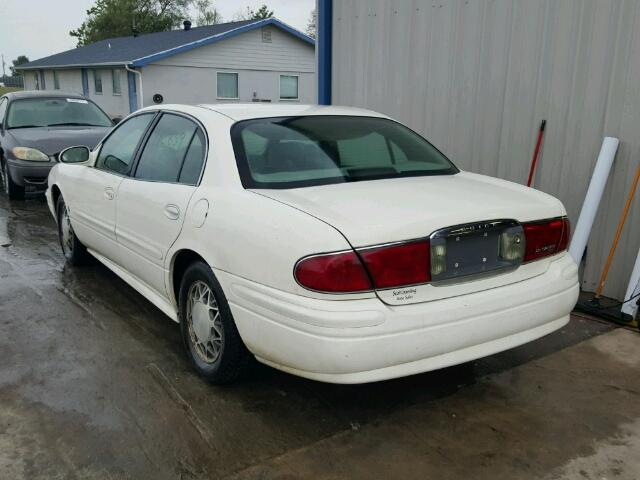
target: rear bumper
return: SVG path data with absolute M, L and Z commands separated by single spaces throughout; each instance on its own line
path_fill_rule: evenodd
M 410 375 L 461 363 L 509 349 L 543 336 L 565 325 L 577 300 L 579 290 L 577 267 L 570 257 L 565 254 L 551 262 L 546 272 L 533 278 L 505 286 L 462 296 L 410 305 L 387 306 L 376 298 L 339 301 L 325 301 L 288 294 L 221 272 L 215 271 L 227 295 L 237 326 L 246 345 L 259 360 L 276 368 L 304 377 L 334 383 L 363 383 Z
M 49 172 L 56 162 L 35 162 L 23 161 L 12 159 L 7 159 L 7 165 L 9 174 L 14 183 L 25 188 L 27 191 L 40 192 L 44 192 L 47 187 L 47 183 Z

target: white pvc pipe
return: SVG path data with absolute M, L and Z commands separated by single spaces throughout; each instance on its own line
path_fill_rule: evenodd
M 579 264 L 584 253 L 588 240 L 596 215 L 607 181 L 614 159 L 619 143 L 619 139 L 612 137 L 605 137 L 596 164 L 582 208 L 572 239 L 569 251 L 574 260 Z
M 629 299 L 639 294 L 640 294 L 640 250 L 639 250 L 626 293 L 623 300 Z M 638 298 L 634 298 L 634 299 L 623 304 L 621 311 L 635 318 L 638 312 Z

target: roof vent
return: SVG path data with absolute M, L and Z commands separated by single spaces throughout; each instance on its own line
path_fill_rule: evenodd
M 190 30 L 192 25 L 191 21 L 187 20 L 186 19 L 183 23 L 184 30 L 186 31 Z

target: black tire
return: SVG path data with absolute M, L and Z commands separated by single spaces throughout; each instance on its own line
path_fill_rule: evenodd
M 68 212 L 66 205 L 62 196 L 58 198 L 56 209 L 58 229 L 58 234 L 61 247 L 67 263 L 73 266 L 79 266 L 85 264 L 90 257 L 85 247 L 78 239 L 69 221 Z M 68 222 L 68 226 L 67 238 L 63 232 L 66 223 Z
M 236 326 L 224 292 L 209 266 L 202 262 L 196 262 L 187 268 L 181 280 L 179 295 L 179 310 L 182 335 L 187 354 L 198 373 L 209 382 L 215 384 L 223 384 L 233 382 L 245 374 L 250 364 L 252 356 L 243 343 Z M 198 295 L 198 289 L 203 290 L 205 284 L 213 296 L 202 302 L 194 302 L 193 298 Z M 203 334 L 208 331 L 212 341 L 200 342 L 196 330 Z M 212 319 L 210 325 L 204 320 L 198 323 L 198 312 L 201 319 Z M 217 344 L 217 355 L 213 354 Z M 213 339 L 216 335 L 220 338 Z M 208 359 L 203 358 L 208 355 Z
M 12 179 L 8 171 L 7 162 L 0 158 L 0 165 L 2 169 L 2 183 L 4 191 L 6 192 L 10 200 L 20 200 L 24 199 L 25 195 L 25 191 L 24 187 L 17 185 Z

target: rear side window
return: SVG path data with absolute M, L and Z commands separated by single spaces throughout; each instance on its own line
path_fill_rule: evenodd
M 176 183 L 177 182 L 195 184 L 199 177 L 204 155 L 204 138 L 197 124 L 182 116 L 170 114 L 163 114 L 148 139 L 140 158 L 135 174 L 135 178 L 152 181 Z
M 102 169 L 125 175 L 129 173 L 136 150 L 148 126 L 155 114 L 153 113 L 148 113 L 135 116 L 121 123 L 104 142 L 96 162 L 96 168 Z
M 204 135 L 200 129 L 198 129 L 187 152 L 179 177 L 179 183 L 194 185 L 197 185 L 201 173 L 204 160 L 205 150 L 205 142 Z

